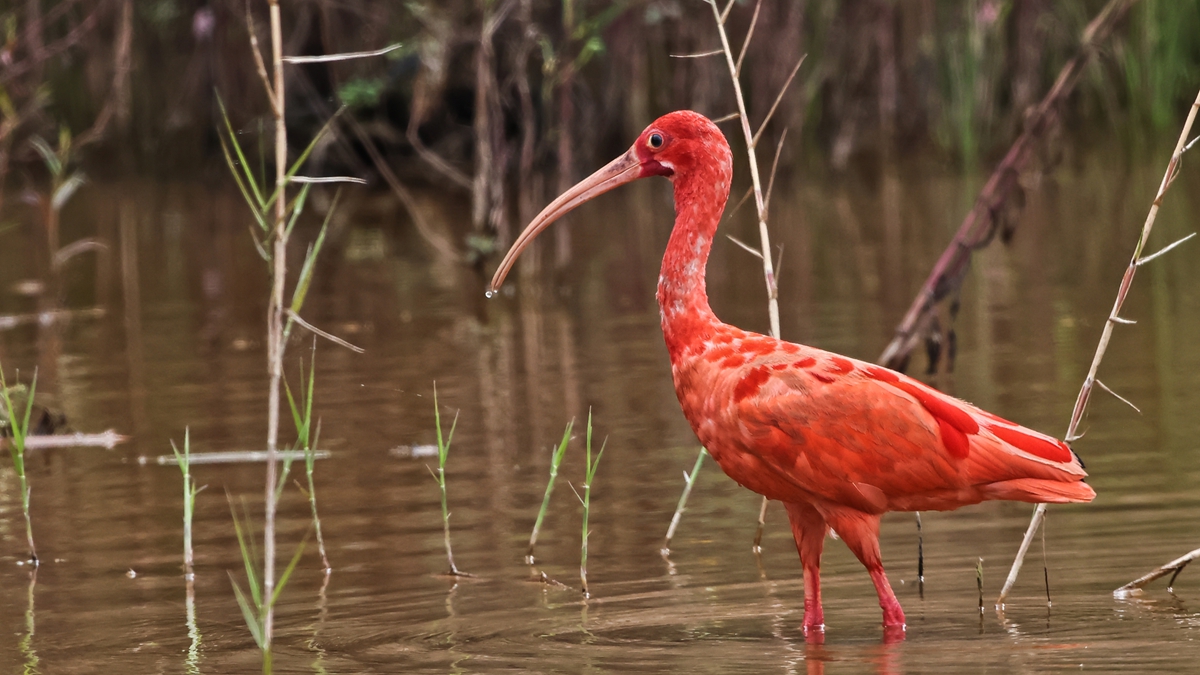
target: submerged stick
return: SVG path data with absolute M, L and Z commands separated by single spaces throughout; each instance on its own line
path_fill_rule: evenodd
M 680 498 L 666 534 L 662 548 L 660 552 L 664 557 L 669 555 L 671 542 L 691 492 L 704 459 L 708 454 L 705 448 L 701 448 L 691 472 L 684 472 L 685 486 Z
M 1190 563 L 1200 558 L 1200 547 L 1120 587 L 1113 592 L 1114 596 L 1120 598 L 1126 597 L 1140 592 L 1150 583 L 1169 574 L 1173 574 L 1168 584 L 1168 591 L 1171 591 L 1176 577 Z
M 1121 280 L 1112 309 L 1108 316 L 1086 377 L 1078 394 L 1064 441 L 1069 443 L 1080 438 L 1078 431 L 1097 377 L 1097 372 L 1106 352 L 1115 325 L 1124 321 L 1120 320 L 1121 309 L 1131 287 L 1135 274 L 1143 259 L 1142 255 L 1166 193 L 1178 173 L 1181 157 L 1200 107 L 1200 91 L 1189 111 L 1164 175 L 1148 213 L 1129 264 Z M 1044 518 L 1046 504 L 1037 504 L 1006 581 L 997 600 L 997 606 L 1002 606 L 1016 580 L 1033 537 Z
M 561 442 L 551 458 L 550 474 L 540 509 L 532 530 L 526 557 L 526 564 L 534 565 L 534 550 L 543 520 L 547 512 L 551 496 L 562 460 L 565 455 L 575 420 L 571 420 L 566 427 Z
M 999 229 L 998 215 L 1012 194 L 1019 190 L 1019 175 L 1036 157 L 1040 143 L 1060 122 L 1062 105 L 1074 89 L 1099 45 L 1105 41 L 1136 0 L 1111 0 L 1084 30 L 1078 52 L 1061 70 L 1053 86 L 1027 119 L 1022 132 L 981 190 L 972 209 L 964 218 L 953 240 L 939 258 L 877 362 L 889 368 L 904 370 L 911 353 L 930 332 L 938 303 L 960 289 L 973 252 L 987 245 Z

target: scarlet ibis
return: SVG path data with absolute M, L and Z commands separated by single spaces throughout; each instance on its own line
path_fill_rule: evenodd
M 715 232 L 728 198 L 732 175 L 732 155 L 726 139 L 712 121 L 695 112 L 677 110 L 647 126 L 629 150 L 554 200 L 522 232 L 497 269 L 490 288 L 498 288 L 523 249 L 552 222 L 597 195 L 639 178 L 664 175 L 673 183 L 677 217 L 662 263 L 657 295 L 676 393 L 695 434 L 728 476 L 744 487 L 785 504 L 804 572 L 805 632 L 825 630 L 818 577 L 824 540 L 832 528 L 869 571 L 879 598 L 884 626 L 903 628 L 906 619 L 884 572 L 878 541 L 880 517 L 887 511 L 947 510 L 994 499 L 1055 503 L 1091 501 L 1095 495 L 1078 458 L 1064 442 L 1008 421 L 897 372 L 823 350 L 741 330 L 718 320 L 707 302 L 705 270 Z

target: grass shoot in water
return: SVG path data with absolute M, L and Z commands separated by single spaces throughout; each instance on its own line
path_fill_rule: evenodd
M 581 563 L 580 570 L 583 596 L 590 599 L 590 594 L 587 577 L 587 566 L 590 508 L 590 493 L 594 479 L 606 442 L 602 445 L 593 462 L 592 453 L 592 417 L 590 409 L 589 414 L 586 435 L 586 481 L 583 485 L 583 494 L 580 500 L 583 506 L 581 548 Z
M 312 412 L 315 377 L 315 360 L 316 342 L 314 338 L 310 373 L 306 383 L 302 360 L 300 366 L 301 386 L 305 396 L 303 411 L 299 407 L 289 387 L 285 381 L 285 392 L 297 434 L 296 446 L 304 453 L 307 487 L 299 486 L 309 502 L 319 550 L 326 575 L 332 571 L 325 548 L 315 494 L 314 471 L 320 432 L 320 421 L 318 420 L 315 434 L 310 434 L 312 427 Z M 285 460 L 285 476 L 290 464 Z
M 36 371 L 26 395 L 25 404 L 23 413 L 18 414 L 18 407 L 13 403 L 12 392 L 4 379 L 2 367 L 0 368 L 0 403 L 4 403 L 3 413 L 7 417 L 9 430 L 11 434 L 10 449 L 15 471 L 18 477 L 30 559 L 35 566 L 39 563 L 33 538 L 30 513 L 30 490 L 25 469 L 25 461 L 26 440 L 29 434 L 30 422 L 37 381 Z
M 185 429 L 185 438 L 182 453 L 171 440 L 172 449 L 183 477 L 184 506 L 183 511 L 184 557 L 184 564 L 185 578 L 190 581 L 194 579 L 193 520 L 196 496 L 203 488 L 197 487 L 194 476 L 190 474 L 190 429 Z
M 449 567 L 448 573 L 453 576 L 470 576 L 457 568 L 454 562 L 451 545 L 449 522 L 450 514 L 448 510 L 445 471 L 445 467 L 453 435 L 457 425 L 458 413 L 456 413 L 449 433 L 444 436 L 441 421 L 436 386 L 436 382 L 434 386 L 435 422 L 437 431 L 438 465 L 436 472 L 431 468 L 429 470 L 439 484 L 444 533 L 444 541 Z
M 526 559 L 526 564 L 534 565 L 534 550 L 543 520 L 546 514 L 560 465 L 564 457 L 573 429 L 574 420 L 570 420 L 566 427 L 561 442 L 552 456 L 551 461 L 550 473 L 543 500 L 531 534 Z

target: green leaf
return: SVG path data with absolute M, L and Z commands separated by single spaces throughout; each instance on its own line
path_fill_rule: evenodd
M 62 166 L 57 155 L 44 139 L 39 136 L 35 136 L 28 141 L 42 157 L 44 163 L 52 175 L 56 177 L 62 172 Z
M 218 93 L 217 100 L 223 121 L 231 144 L 235 150 L 243 172 L 256 201 L 249 203 L 253 209 L 256 202 L 260 213 L 267 211 L 267 205 L 263 198 L 251 169 L 238 142 L 222 99 Z M 237 173 L 231 162 L 231 172 Z
M 51 200 L 51 206 L 53 210 L 60 211 L 73 194 L 86 182 L 86 178 L 80 173 L 73 174 L 54 191 Z
M 237 602 L 242 613 L 247 626 L 257 646 L 261 649 L 266 648 L 263 632 L 263 628 L 253 608 L 233 576 L 232 572 L 228 572 Z
M 303 211 L 306 200 L 311 187 L 311 183 L 304 183 L 298 194 L 289 208 L 290 218 L 285 230 L 285 239 L 290 236 L 299 217 Z
M 273 608 L 279 596 L 301 558 L 311 532 L 311 529 L 298 546 L 288 566 L 280 576 L 273 592 L 270 602 Z
M 241 177 L 236 166 L 233 158 L 229 151 L 227 142 L 224 137 L 219 135 L 219 140 L 227 166 L 245 201 L 260 227 L 264 232 L 269 229 L 264 219 L 261 208 L 256 202 L 254 197 L 252 197 Z M 255 237 L 256 246 L 261 250 L 261 246 Z M 252 180 L 250 185 L 253 186 Z
M 248 544 L 240 521 L 231 501 L 231 510 L 233 514 L 234 527 L 247 576 L 248 583 L 255 607 L 262 609 L 262 595 L 255 568 L 257 556 Z
M 335 192 L 333 201 L 327 213 L 317 238 L 307 253 L 293 294 L 290 308 L 292 312 L 299 314 L 304 302 L 312 280 L 316 260 L 322 248 L 327 234 L 329 223 L 340 198 L 340 189 Z M 289 332 L 285 330 L 285 335 Z

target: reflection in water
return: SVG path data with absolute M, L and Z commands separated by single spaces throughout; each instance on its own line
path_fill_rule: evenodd
M 28 675 L 33 675 L 40 672 L 39 667 L 39 659 L 33 644 L 35 629 L 35 617 L 34 594 L 37 578 L 37 566 L 30 571 L 27 592 L 27 607 L 25 612 L 24 633 L 18 643 L 18 647 L 23 659 L 23 674 Z
M 186 583 L 186 623 L 188 631 L 189 644 L 185 661 L 185 670 L 190 675 L 200 675 L 200 670 L 199 666 L 202 637 L 197 623 L 196 612 L 195 583 L 193 579 L 189 578 Z

